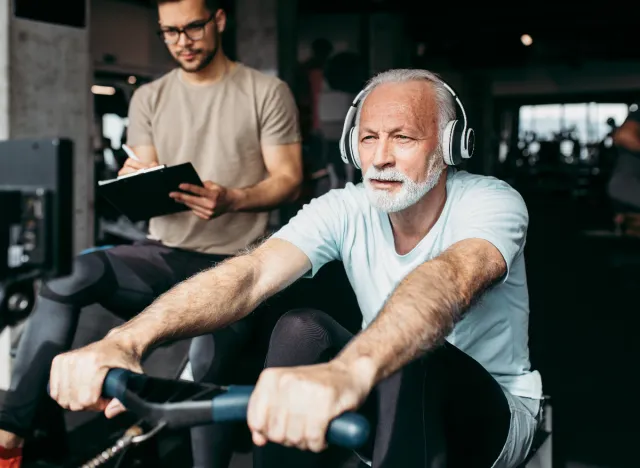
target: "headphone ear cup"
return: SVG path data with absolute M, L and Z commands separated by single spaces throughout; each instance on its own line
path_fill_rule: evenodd
M 339 147 L 341 158 L 345 164 L 350 164 L 349 156 L 348 155 L 348 151 L 346 147 L 345 137 L 343 136 L 342 136 L 339 142 Z
M 445 164 L 452 166 L 456 164 L 455 153 L 456 155 L 455 148 L 454 135 L 457 124 L 457 120 L 453 120 L 448 122 L 443 132 L 442 149 L 443 157 Z
M 451 159 L 454 165 L 460 164 L 463 160 L 463 137 L 465 137 L 464 132 L 464 127 L 456 120 L 451 134 Z
M 351 164 L 353 159 L 351 152 L 351 144 L 350 140 L 351 136 L 351 131 L 357 111 L 356 104 L 360 95 L 359 95 L 348 110 L 343 127 L 343 129 L 340 140 L 339 147 L 342 159 L 345 164 Z
M 466 130 L 465 141 L 465 145 L 463 149 L 464 153 L 462 154 L 463 158 L 468 159 L 472 157 L 475 147 L 475 134 L 474 129 L 470 128 Z
M 361 168 L 358 145 L 358 140 L 359 128 L 355 127 L 350 130 L 349 139 L 348 144 L 349 142 L 351 156 L 352 158 L 352 162 L 357 169 Z

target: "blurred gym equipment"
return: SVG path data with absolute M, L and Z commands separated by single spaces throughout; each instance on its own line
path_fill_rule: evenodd
M 2 211 L 0 218 L 0 332 L 7 326 L 12 326 L 27 316 L 33 306 L 33 287 L 36 280 L 43 278 L 54 278 L 71 273 L 72 251 L 73 178 L 73 143 L 67 139 L 39 140 L 24 139 L 0 142 L 0 204 Z

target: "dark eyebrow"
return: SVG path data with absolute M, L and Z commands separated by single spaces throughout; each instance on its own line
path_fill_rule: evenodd
M 183 26 L 181 27 L 183 28 L 187 28 L 191 26 L 198 26 L 204 23 L 208 22 L 208 20 L 206 19 L 198 19 L 190 22 Z M 159 26 L 163 29 L 180 29 L 180 27 L 173 25 L 162 25 L 162 24 Z

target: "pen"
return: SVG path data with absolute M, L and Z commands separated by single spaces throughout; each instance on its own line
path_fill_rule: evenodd
M 128 145 L 124 144 L 122 144 L 122 147 L 126 154 L 132 159 L 133 159 L 138 162 L 141 162 L 141 160 L 137 157 L 133 151 Z

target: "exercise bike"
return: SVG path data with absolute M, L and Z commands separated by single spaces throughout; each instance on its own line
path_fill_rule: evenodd
M 97 468 L 123 455 L 129 447 L 139 445 L 150 440 L 162 431 L 178 430 L 211 423 L 245 421 L 250 398 L 254 388 L 253 386 L 222 386 L 202 384 L 184 380 L 173 380 L 156 378 L 122 369 L 111 369 L 105 378 L 102 391 L 104 397 L 117 399 L 124 405 L 128 412 L 141 419 L 141 423 L 128 428 L 123 436 L 92 459 L 82 464 L 80 468 Z M 327 443 L 355 450 L 362 447 L 368 440 L 370 429 L 369 421 L 359 413 L 347 412 L 332 420 L 327 429 Z

